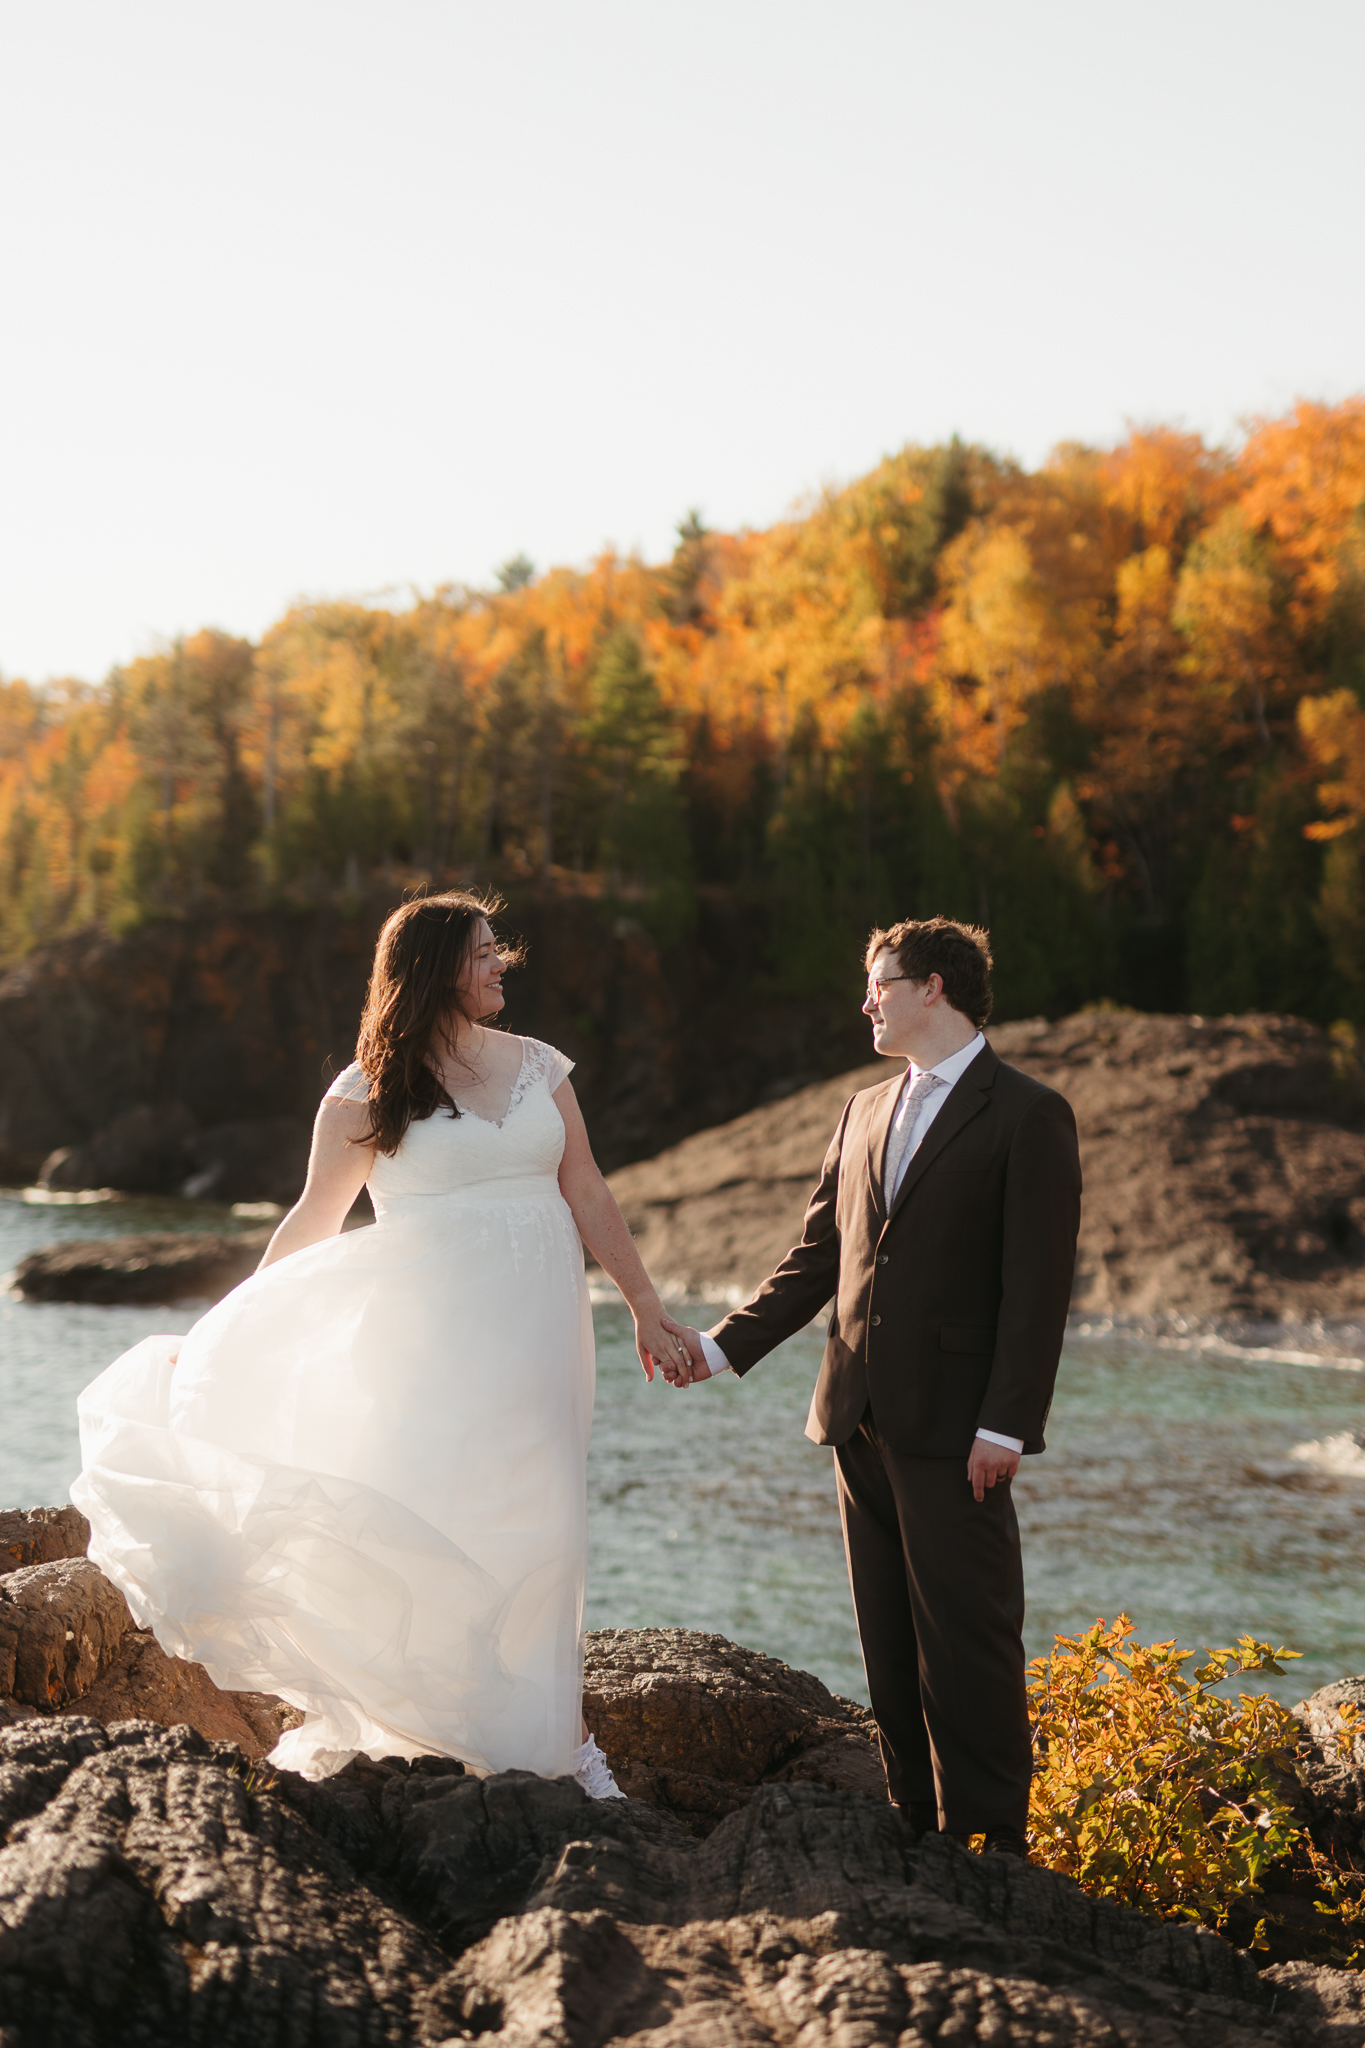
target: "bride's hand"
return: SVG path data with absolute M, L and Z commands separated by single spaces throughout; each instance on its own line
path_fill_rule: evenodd
M 656 1363 L 665 1367 L 678 1364 L 686 1365 L 687 1356 L 685 1346 L 669 1327 L 660 1302 L 656 1299 L 632 1307 L 635 1329 L 636 1349 L 646 1378 L 652 1381 Z
M 681 1339 L 683 1350 L 680 1358 L 662 1363 L 665 1377 L 674 1387 L 683 1388 L 713 1376 L 707 1362 L 701 1334 L 695 1327 L 682 1325 L 669 1316 L 664 1316 L 664 1327 L 674 1336 Z

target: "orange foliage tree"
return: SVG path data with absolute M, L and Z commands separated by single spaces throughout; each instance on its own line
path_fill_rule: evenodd
M 1365 827 L 1365 399 L 1254 423 L 1235 453 L 1167 428 L 1139 429 L 1108 451 L 1067 445 L 1033 473 L 966 444 L 905 449 L 762 532 L 716 533 L 689 513 L 671 559 L 656 566 L 609 552 L 579 571 L 509 563 L 491 590 L 442 587 L 402 611 L 342 602 L 295 607 L 254 645 L 206 631 L 116 670 L 101 686 L 0 684 L 0 947 L 11 960 L 44 938 L 99 921 L 116 928 L 221 896 L 294 900 L 357 889 L 377 870 L 402 880 L 492 872 L 506 884 L 603 891 L 672 935 L 704 919 L 707 890 L 732 890 L 756 915 L 754 965 L 802 987 L 844 977 L 869 921 L 937 907 L 989 921 L 996 941 L 1001 1010 L 1052 1010 L 1097 996 L 1203 1009 L 1274 1000 L 1329 1018 L 1365 1007 L 1365 928 L 1358 912 Z

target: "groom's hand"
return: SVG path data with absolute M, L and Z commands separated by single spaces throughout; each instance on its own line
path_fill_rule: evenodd
M 986 1489 L 992 1487 L 998 1482 L 1011 1480 L 1020 1464 L 1020 1453 L 978 1437 L 974 1441 L 967 1465 L 967 1476 L 977 1502 L 983 1502 Z
M 680 1325 L 666 1315 L 662 1318 L 665 1329 L 681 1340 L 685 1350 L 685 1358 L 679 1359 L 672 1358 L 662 1361 L 662 1368 L 665 1378 L 674 1386 L 685 1387 L 697 1380 L 703 1380 L 711 1376 L 706 1361 L 699 1331 L 693 1327 Z

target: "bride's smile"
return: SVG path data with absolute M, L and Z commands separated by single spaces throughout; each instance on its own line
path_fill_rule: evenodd
M 502 984 L 506 961 L 499 949 L 489 926 L 485 920 L 480 925 L 466 970 L 457 985 L 463 1016 L 472 1019 L 488 1019 L 499 1013 L 506 1004 Z M 456 1027 L 463 1020 L 457 1012 Z

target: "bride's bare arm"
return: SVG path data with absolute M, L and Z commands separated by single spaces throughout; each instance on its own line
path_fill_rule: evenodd
M 339 1233 L 372 1165 L 375 1149 L 361 1138 L 369 1123 L 369 1111 L 365 1103 L 325 1097 L 317 1112 L 305 1187 L 297 1203 L 281 1221 L 260 1262 L 260 1268 Z
M 682 1355 L 680 1341 L 665 1325 L 661 1300 L 641 1261 L 624 1218 L 593 1157 L 587 1131 L 570 1081 L 565 1079 L 552 1095 L 565 1124 L 566 1143 L 559 1170 L 559 1185 L 583 1241 L 624 1296 L 634 1317 L 637 1352 L 647 1378 L 653 1379 L 654 1362 Z

